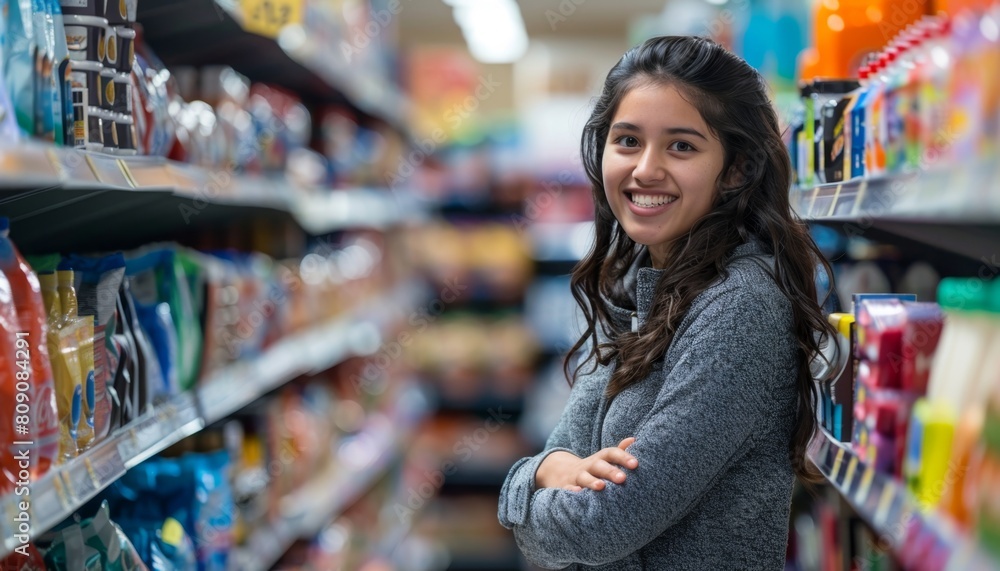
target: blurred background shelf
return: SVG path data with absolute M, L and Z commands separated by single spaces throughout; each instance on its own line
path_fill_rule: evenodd
M 350 57 L 333 39 L 344 33 L 327 11 L 335 8 L 296 0 L 265 3 L 266 14 L 244 14 L 245 3 L 231 0 L 147 0 L 139 4 L 138 20 L 143 26 L 146 39 L 168 66 L 185 65 L 229 65 L 252 80 L 280 85 L 298 94 L 310 104 L 335 103 L 347 104 L 372 118 L 384 121 L 399 130 L 406 132 L 406 119 L 410 104 L 398 87 L 390 81 L 388 71 L 366 66 L 369 62 L 361 57 Z M 363 56 L 363 50 L 355 48 Z
M 247 541 L 247 547 L 237 551 L 233 568 L 265 571 L 271 568 L 296 540 L 315 537 L 344 511 L 365 494 L 368 489 L 384 474 L 393 460 L 403 453 L 413 430 L 428 412 L 426 397 L 414 381 L 401 388 L 389 410 L 369 418 L 363 430 L 340 443 L 339 454 L 304 486 L 282 499 L 281 518 L 253 531 Z M 396 539 L 401 540 L 407 530 L 400 528 L 401 535 Z M 384 548 L 391 551 L 387 543 Z

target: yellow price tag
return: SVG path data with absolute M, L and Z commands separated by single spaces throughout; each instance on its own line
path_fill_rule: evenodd
M 847 472 L 844 481 L 843 486 L 845 491 L 850 489 L 852 483 L 855 475 L 858 464 L 857 457 L 851 456 L 850 460 L 848 464 Z
M 834 464 L 831 471 L 830 476 L 834 480 L 837 476 L 841 467 L 845 453 L 845 449 L 839 446 L 835 459 Z
M 862 504 L 866 502 L 871 488 L 874 476 L 874 471 L 870 466 L 866 466 L 863 473 L 860 485 L 857 491 L 856 500 L 857 504 Z
M 288 25 L 302 23 L 303 0 L 240 0 L 243 19 L 243 27 L 246 31 L 270 38 L 277 38 L 283 28 Z

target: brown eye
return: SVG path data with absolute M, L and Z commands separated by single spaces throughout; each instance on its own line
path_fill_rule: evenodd
M 669 149 L 674 151 L 683 152 L 689 152 L 697 150 L 688 143 L 684 141 L 677 141 L 671 145 Z
M 619 137 L 615 140 L 615 143 L 630 148 L 636 147 L 640 144 L 636 137 L 628 135 L 623 136 Z

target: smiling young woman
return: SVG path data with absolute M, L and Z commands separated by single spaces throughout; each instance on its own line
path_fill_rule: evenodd
M 823 335 L 833 334 L 821 311 L 815 287 L 816 270 L 827 263 L 789 206 L 790 164 L 763 78 L 748 64 L 708 39 L 660 36 L 629 51 L 610 72 L 582 136 L 582 156 L 595 201 L 595 245 L 573 272 L 571 287 L 587 327 L 564 363 L 573 386 L 567 407 L 543 452 L 515 463 L 500 494 L 499 519 L 513 534 L 528 559 L 546 568 L 601 569 L 782 569 L 794 476 L 813 480 L 804 454 L 815 429 L 815 390 L 809 367 Z

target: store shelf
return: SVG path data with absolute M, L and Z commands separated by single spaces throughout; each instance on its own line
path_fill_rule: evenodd
M 427 413 L 427 403 L 422 391 L 411 383 L 397 397 L 393 412 L 374 414 L 359 433 L 342 441 L 334 459 L 305 486 L 282 499 L 280 519 L 253 532 L 246 543 L 248 547 L 236 552 L 234 568 L 245 570 L 268 570 L 297 539 L 314 537 L 341 513 L 362 497 L 367 490 L 385 473 L 394 458 L 404 450 L 406 441 L 413 429 Z
M 285 0 L 273 4 L 298 5 L 303 24 L 292 23 L 273 38 L 245 31 L 242 7 L 245 3 L 234 0 L 145 0 L 139 3 L 138 20 L 143 27 L 145 39 L 168 67 L 187 66 L 227 65 L 254 81 L 281 85 L 312 103 L 346 103 L 365 114 L 384 121 L 405 133 L 409 103 L 396 85 L 364 65 L 363 58 L 349 58 L 342 46 L 342 34 L 324 7 L 315 2 L 306 12 L 303 0 Z
M 422 211 L 403 195 L 377 189 L 350 189 L 318 192 L 305 190 L 282 178 L 253 177 L 169 161 L 153 157 L 117 157 L 33 143 L 0 148 L 0 214 L 10 217 L 19 247 L 26 252 L 56 251 L 65 246 L 65 235 L 72 234 L 77 250 L 119 249 L 185 233 L 196 228 L 213 228 L 246 220 L 265 219 L 292 221 L 314 236 L 348 228 L 385 228 L 404 221 L 419 219 Z
M 205 423 L 199 415 L 195 399 L 189 392 L 174 397 L 121 429 L 80 456 L 49 471 L 39 481 L 27 483 L 28 494 L 21 496 L 10 494 L 2 498 L 2 512 L 5 516 L 0 528 L 3 537 L 2 552 L 3 556 L 12 552 L 20 543 L 14 536 L 14 530 L 6 528 L 15 521 L 19 502 L 27 500 L 30 504 L 29 512 L 30 524 L 29 536 L 33 539 L 62 521 L 133 467 L 160 451 L 203 428 Z
M 839 228 L 849 235 L 891 241 L 896 238 L 960 254 L 975 259 L 992 250 L 1000 240 L 1000 163 L 977 162 L 946 169 L 931 169 L 917 173 L 821 185 L 811 189 L 793 189 L 791 197 L 792 205 L 804 219 Z
M 441 490 L 441 494 L 452 495 L 467 493 L 491 493 L 496 494 L 500 489 L 508 474 L 507 470 L 503 467 L 470 465 L 461 465 L 458 470 L 447 476 L 444 484 Z
M 494 394 L 491 392 L 481 393 L 469 398 L 457 398 L 444 395 L 436 391 L 431 397 L 437 411 L 441 413 L 456 413 L 486 415 L 492 410 L 500 409 L 505 413 L 518 416 L 523 413 L 525 401 L 524 395 L 511 396 Z
M 282 339 L 257 359 L 229 367 L 205 381 L 198 391 L 205 421 L 209 424 L 229 416 L 264 395 L 302 374 L 321 372 L 353 355 L 366 354 L 379 347 L 384 332 L 422 299 L 422 288 L 413 282 L 398 287 L 387 295 L 378 297 L 359 307 L 346 316 L 307 332 Z
M 906 569 L 917 571 L 928 569 L 946 569 L 952 571 L 1000 571 L 1000 563 L 978 549 L 973 539 L 961 534 L 945 519 L 931 512 L 925 512 L 900 482 L 885 474 L 876 471 L 859 460 L 847 443 L 840 443 L 824 431 L 812 441 L 808 453 L 811 460 L 880 539 L 880 543 L 885 542 Z
M 532 224 L 529 228 L 530 236 L 533 248 L 533 257 L 537 262 L 552 263 L 575 263 L 586 255 L 593 242 L 594 230 L 593 221 L 569 223 L 542 223 Z
M 252 361 L 231 366 L 209 379 L 194 393 L 179 394 L 122 428 L 77 458 L 55 468 L 36 482 L 30 482 L 30 537 L 34 538 L 64 520 L 131 468 L 204 427 L 229 415 L 300 374 L 324 370 L 354 354 L 370 352 L 372 347 L 379 347 L 381 333 L 418 301 L 422 291 L 416 284 L 405 284 L 385 296 L 362 306 L 354 313 L 331 324 L 283 340 Z M 6 515 L 0 524 L 3 540 L 1 557 L 11 552 L 18 545 L 11 527 L 23 497 L 9 494 L 0 499 L 0 513 Z

